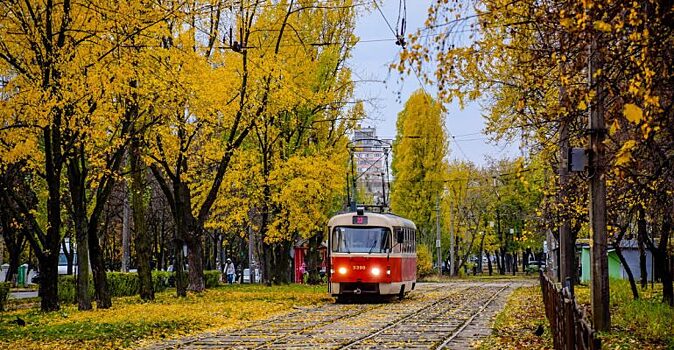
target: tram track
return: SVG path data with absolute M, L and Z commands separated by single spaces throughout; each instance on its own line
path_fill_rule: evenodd
M 453 282 L 435 285 L 423 284 L 404 300 L 371 304 L 329 304 L 301 309 L 260 322 L 255 322 L 233 330 L 223 330 L 159 344 L 151 349 L 177 348 L 176 349 L 363 349 L 398 348 L 440 349 L 465 348 L 466 340 L 474 337 L 476 325 L 483 324 L 489 316 L 495 312 L 495 307 L 489 307 L 507 290 L 511 288 L 512 283 L 492 282 Z M 484 313 L 485 319 L 479 317 Z
M 438 346 L 434 349 L 438 350 L 445 349 L 450 342 L 456 338 L 459 334 L 465 330 L 467 326 L 471 324 L 475 318 L 485 310 L 503 291 L 511 286 L 509 282 L 508 284 L 502 287 L 487 300 L 476 312 L 472 314 L 470 318 L 468 319 L 453 333 Z
M 389 315 L 392 313 L 391 309 L 397 309 L 404 310 L 410 307 L 409 302 L 413 302 L 417 298 L 416 293 L 401 301 L 383 302 L 373 307 L 372 304 L 365 304 L 368 306 L 363 311 L 349 315 L 345 315 L 308 327 L 292 332 L 255 347 L 254 349 L 279 349 L 303 347 L 316 348 L 338 348 L 343 340 L 340 330 L 349 329 L 349 324 L 358 324 L 363 322 L 357 319 L 360 317 L 366 320 L 373 320 L 373 314 L 378 315 Z M 425 294 L 436 292 L 447 287 L 439 286 L 431 288 L 425 287 Z M 454 290 L 454 293 L 459 293 L 465 289 Z M 346 336 L 352 335 L 352 332 L 347 331 Z M 358 332 L 354 328 L 353 332 Z M 380 310 L 386 310 L 384 313 Z
M 435 344 L 443 342 L 443 338 L 438 338 L 447 327 L 448 321 L 455 319 L 455 315 L 463 310 L 468 306 L 463 301 L 473 295 L 470 291 L 483 287 L 478 284 L 460 290 L 435 301 L 431 304 L 415 311 L 403 317 L 372 333 L 349 342 L 338 348 L 339 350 L 347 349 L 374 348 L 407 347 L 419 346 L 425 348 L 434 348 Z M 488 301 L 455 329 L 450 339 L 461 332 L 474 318 L 478 314 L 499 294 L 510 285 L 505 285 L 492 295 Z M 405 339 L 406 334 L 418 335 L 417 339 Z M 436 326 L 436 330 L 424 329 Z M 456 298 L 458 293 L 460 297 Z

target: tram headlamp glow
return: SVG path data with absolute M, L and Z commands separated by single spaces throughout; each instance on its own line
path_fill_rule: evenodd
M 379 276 L 381 272 L 381 270 L 379 268 L 375 267 L 371 269 L 371 273 L 375 276 Z
M 342 274 L 342 275 L 347 273 L 347 271 L 346 267 L 339 267 L 338 270 L 339 273 Z
M 389 269 L 387 269 L 386 273 L 387 275 L 391 275 L 391 270 Z

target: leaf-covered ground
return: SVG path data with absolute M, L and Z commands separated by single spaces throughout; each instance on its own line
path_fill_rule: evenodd
M 141 302 L 138 297 L 115 298 L 111 309 L 80 312 L 74 305 L 63 305 L 60 312 L 44 313 L 35 308 L 0 313 L 0 349 L 74 349 L 129 348 L 153 341 L 189 335 L 214 329 L 240 328 L 250 322 L 293 310 L 297 306 L 315 305 L 331 300 L 324 286 L 295 285 L 268 287 L 257 285 L 231 285 L 207 290 L 200 294 L 190 294 L 185 298 L 176 298 L 174 292 L 158 293 L 154 302 Z M 28 324 L 23 328 L 12 322 L 18 316 Z
M 493 334 L 475 345 L 481 349 L 552 349 L 552 340 L 549 329 L 544 310 L 540 287 L 538 286 L 527 287 L 519 288 L 510 295 L 503 311 L 496 316 L 493 326 Z M 536 336 L 534 333 L 540 324 L 544 327 L 544 332 L 542 336 Z

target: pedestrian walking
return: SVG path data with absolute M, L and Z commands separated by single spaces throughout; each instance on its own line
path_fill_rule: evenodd
M 227 277 L 227 283 L 231 285 L 234 281 L 235 271 L 235 266 L 233 262 L 228 258 L 226 261 L 225 269 L 225 273 Z

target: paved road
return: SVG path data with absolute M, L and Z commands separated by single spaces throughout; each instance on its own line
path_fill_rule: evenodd
M 27 292 L 11 292 L 9 295 L 9 299 L 16 299 L 33 298 L 38 297 L 38 292 L 36 291 L 29 291 Z
M 258 322 L 247 328 L 204 334 L 198 336 L 156 344 L 149 349 L 326 349 L 469 349 L 474 342 L 490 333 L 490 320 L 503 306 L 508 295 L 516 288 L 523 285 L 532 285 L 532 281 L 513 281 L 479 282 L 458 281 L 444 284 L 421 284 L 405 299 L 372 304 L 329 304 L 298 310 L 292 313 Z

